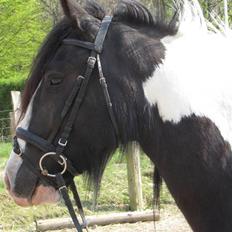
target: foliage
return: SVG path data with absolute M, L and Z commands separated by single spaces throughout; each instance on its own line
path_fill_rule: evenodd
M 17 79 L 19 80 L 9 79 L 0 79 L 0 111 L 3 110 L 9 110 L 12 108 L 11 106 L 10 91 L 15 90 L 19 91 L 23 88 L 25 80 L 21 78 Z
M 10 90 L 18 90 L 22 88 L 23 82 L 26 78 L 28 74 L 32 60 L 40 44 L 47 32 L 50 25 L 49 21 L 43 20 L 42 13 L 40 6 L 36 0 L 27 0 L 23 1 L 19 0 L 0 0 L 0 32 L 1 30 L 0 39 L 0 109 L 10 109 Z
M 0 175 L 1 177 L 1 172 L 4 168 L 6 164 L 7 159 L 9 155 L 9 152 L 11 148 L 11 144 L 6 144 L 0 143 Z M 2 181 L 1 180 L 0 178 L 0 193 L 3 192 L 3 188 L 4 186 Z
M 60 2 L 58 1 L 44 0 L 40 0 L 39 3 L 41 7 L 43 13 L 43 17 L 47 18 L 46 19 L 51 21 L 53 25 L 57 24 L 57 22 L 61 19 L 62 13 L 60 5 Z

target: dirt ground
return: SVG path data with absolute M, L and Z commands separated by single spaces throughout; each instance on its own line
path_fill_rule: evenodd
M 156 222 L 154 227 L 154 222 L 142 223 L 128 224 L 114 225 L 101 227 L 91 228 L 90 227 L 89 232 L 192 232 L 185 219 L 179 210 L 174 206 L 169 206 L 162 210 L 161 211 L 161 217 L 160 221 Z M 76 230 L 64 230 L 61 232 L 73 232 Z

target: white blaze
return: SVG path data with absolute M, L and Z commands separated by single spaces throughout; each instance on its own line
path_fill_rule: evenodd
M 16 155 L 12 149 L 10 156 L 10 157 L 7 163 L 5 171 L 9 179 L 12 190 L 13 189 L 15 184 L 15 180 L 17 173 L 19 169 L 22 164 L 22 160 L 17 154 Z M 30 124 L 32 113 L 33 104 L 35 96 L 40 86 L 40 83 L 31 99 L 24 117 L 22 121 L 21 120 L 17 127 L 20 127 L 26 130 L 27 130 Z M 26 142 L 20 139 L 18 139 L 18 142 L 20 146 L 21 151 L 24 152 L 25 150 Z
M 198 5 L 191 5 L 186 3 L 186 10 L 177 35 L 173 37 L 169 36 L 161 40 L 166 49 L 165 58 L 160 66 L 154 72 L 154 74 L 143 84 L 145 95 L 150 104 L 157 105 L 161 116 L 164 121 L 171 121 L 176 124 L 184 117 L 192 115 L 193 113 L 199 116 L 205 116 L 212 120 L 217 126 L 226 140 L 232 144 L 232 74 L 231 67 L 232 41 L 231 30 L 226 35 L 221 32 L 208 32 L 206 24 L 199 9 Z

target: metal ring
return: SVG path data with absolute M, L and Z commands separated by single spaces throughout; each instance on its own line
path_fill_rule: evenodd
M 47 175 L 46 176 L 55 178 L 56 176 L 56 174 L 49 174 L 47 170 L 45 168 L 44 170 L 43 164 L 43 160 L 49 156 L 51 156 L 58 155 L 54 152 L 50 152 L 45 154 L 40 158 L 39 165 L 40 169 L 43 175 Z M 65 157 L 61 155 L 59 155 L 60 159 L 61 157 L 62 163 L 61 162 L 57 162 L 62 166 L 64 166 L 64 167 L 61 173 L 59 174 L 63 175 L 66 172 L 67 168 L 67 161 Z

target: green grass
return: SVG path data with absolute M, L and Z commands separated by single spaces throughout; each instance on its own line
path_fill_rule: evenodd
M 12 145 L 9 143 L 0 143 L 0 176 L 1 178 L 1 173 L 2 173 L 4 168 L 6 164 L 7 159 L 8 159 L 11 148 Z M 4 190 L 4 186 L 3 182 L 0 177 L 0 192 L 1 194 Z
M 78 189 L 85 208 L 86 215 L 125 211 L 129 210 L 129 204 L 126 163 L 125 158 L 121 158 L 121 154 L 115 154 L 107 167 L 103 176 L 102 185 L 97 206 L 94 212 L 92 206 L 94 192 L 87 190 L 86 186 L 82 177 L 77 177 L 76 181 L 78 185 Z M 67 211 L 63 204 L 41 206 L 29 208 L 22 208 L 15 205 L 3 188 L 3 184 L 0 178 L 0 225 L 2 224 L 4 231 L 32 231 L 31 227 L 35 220 L 59 217 L 67 217 L 68 215 Z M 152 198 L 153 192 L 152 178 L 153 166 L 146 156 L 142 155 L 141 158 L 142 180 L 143 184 L 143 193 L 145 208 L 152 208 L 153 196 Z M 5 164 L 10 152 L 11 146 L 10 144 L 0 144 L 0 173 Z M 163 189 L 161 197 L 161 201 L 166 204 L 173 201 L 165 187 Z
M 11 143 L 0 143 L 0 162 L 2 158 L 6 158 L 5 159 L 9 157 L 9 154 L 12 147 Z

